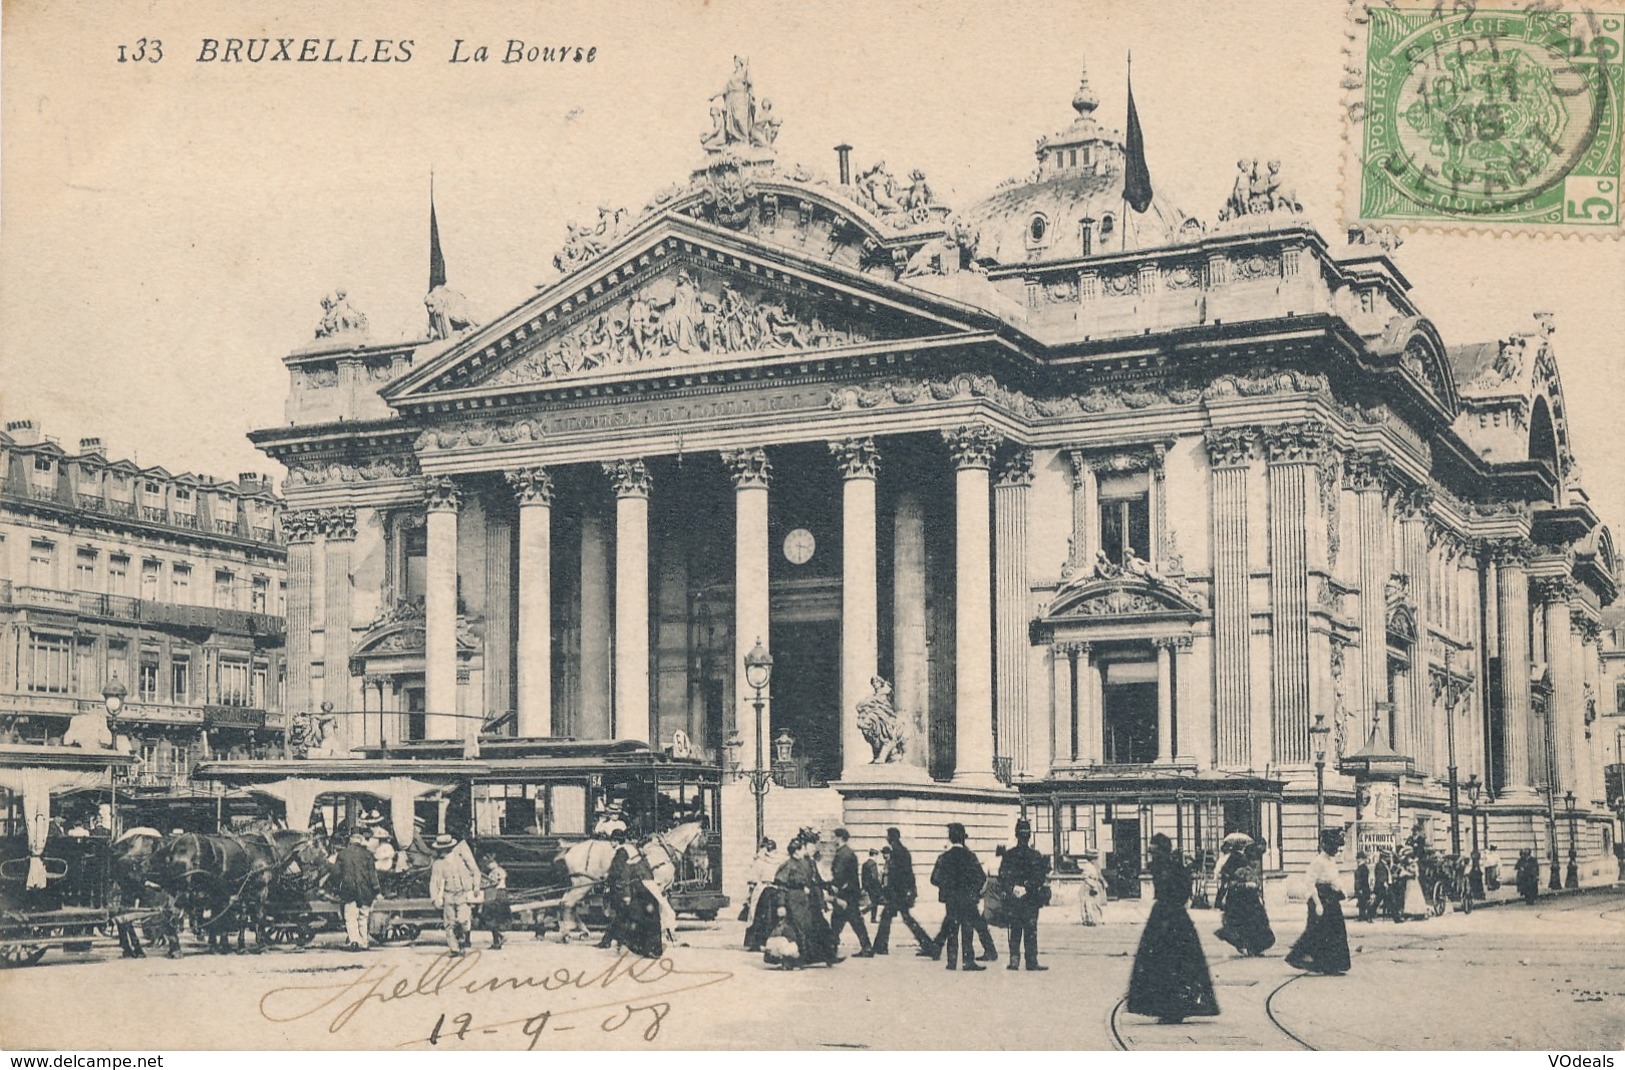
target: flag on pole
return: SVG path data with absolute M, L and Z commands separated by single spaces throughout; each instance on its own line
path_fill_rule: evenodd
M 1132 92 L 1131 65 L 1128 83 L 1128 103 L 1125 148 L 1126 162 L 1123 200 L 1138 213 L 1144 213 L 1151 203 L 1153 192 L 1145 157 L 1143 136 Z
M 429 254 L 429 291 L 445 285 L 447 281 L 445 264 L 440 244 L 433 194 L 433 181 L 431 177 L 430 249 Z

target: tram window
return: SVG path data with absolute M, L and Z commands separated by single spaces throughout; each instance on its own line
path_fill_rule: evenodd
M 551 785 L 549 789 L 548 830 L 550 834 L 562 836 L 583 835 L 587 834 L 587 785 L 566 783 Z

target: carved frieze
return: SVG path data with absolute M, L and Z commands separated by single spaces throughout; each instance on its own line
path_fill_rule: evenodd
M 721 454 L 723 462 L 730 472 L 736 489 L 760 488 L 767 489 L 771 483 L 772 466 L 765 449 L 758 447 L 747 447 L 731 450 L 724 450 Z
M 689 361 L 715 356 L 828 349 L 872 340 L 843 314 L 833 313 L 804 298 L 776 295 L 765 289 L 744 289 L 724 275 L 689 266 L 640 286 L 631 295 L 597 311 L 584 322 L 491 375 L 485 385 L 526 385 L 664 362 Z
M 476 448 L 494 444 L 507 445 L 518 443 L 540 441 L 544 434 L 542 421 L 534 419 L 517 419 L 513 420 L 473 420 L 450 423 L 421 432 L 414 443 L 419 452 L 432 452 L 470 447 Z
M 419 474 L 415 457 L 392 457 L 375 458 L 360 464 L 332 463 L 315 463 L 290 466 L 285 487 L 316 486 L 333 483 L 363 483 L 391 479 L 409 478 Z

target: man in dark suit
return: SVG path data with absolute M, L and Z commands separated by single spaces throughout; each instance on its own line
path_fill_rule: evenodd
M 974 956 L 973 935 L 981 891 L 986 879 L 985 870 L 967 846 L 967 834 L 963 824 L 954 821 L 947 826 L 950 847 L 936 861 L 930 881 L 939 889 L 939 899 L 946 907 L 946 933 L 942 943 L 947 952 L 947 970 L 959 969 L 958 960 L 962 950 L 965 971 L 980 971 L 986 968 L 977 963 Z
M 876 955 L 888 954 L 888 940 L 893 916 L 900 916 L 920 946 L 920 954 L 931 955 L 932 941 L 921 925 L 912 917 L 911 910 L 917 898 L 917 886 L 910 853 L 901 841 L 899 829 L 890 826 L 886 831 L 891 858 L 884 876 L 883 908 L 873 946 Z
M 1015 825 L 1016 845 L 1004 853 L 998 876 L 1006 897 L 1006 913 L 1008 917 L 1010 949 L 1007 970 L 1018 970 L 1024 948 L 1026 970 L 1040 971 L 1048 968 L 1038 964 L 1037 937 L 1037 923 L 1040 909 L 1047 903 L 1049 863 L 1041 853 L 1030 846 L 1031 826 L 1023 817 Z
M 860 877 L 862 891 L 869 901 L 868 920 L 872 923 L 876 922 L 882 905 L 884 890 L 884 882 L 881 851 L 871 848 L 867 860 L 862 864 Z M 885 856 L 889 857 L 889 847 Z
M 1394 915 L 1392 871 L 1391 855 L 1385 850 L 1380 850 L 1373 871 L 1373 917 L 1379 911 L 1390 916 Z
M 833 833 L 836 843 L 836 850 L 832 862 L 832 879 L 829 885 L 832 896 L 832 923 L 833 939 L 838 948 L 843 927 L 850 925 L 859 941 L 860 951 L 853 957 L 862 958 L 874 957 L 859 901 L 861 893 L 859 865 L 855 853 L 849 845 L 849 832 L 844 828 L 836 828 Z
M 1375 912 L 1372 893 L 1371 868 L 1365 851 L 1359 851 L 1354 874 L 1354 890 L 1358 905 L 1357 920 L 1364 922 L 1373 921 Z

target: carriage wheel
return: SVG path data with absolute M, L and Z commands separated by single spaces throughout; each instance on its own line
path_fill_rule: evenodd
M 1444 882 L 1439 882 L 1435 887 L 1431 904 L 1433 917 L 1443 916 L 1448 907 L 1448 896 Z
M 48 950 L 46 946 L 15 944 L 0 945 L 0 967 L 9 968 L 31 966 L 39 962 Z
M 415 942 L 421 932 L 421 928 L 415 924 L 403 922 L 398 922 L 390 925 L 386 938 L 391 941 L 399 941 L 410 943 Z
M 308 924 L 298 924 L 290 934 L 292 943 L 299 948 L 304 948 L 308 946 L 314 941 L 316 933 Z

